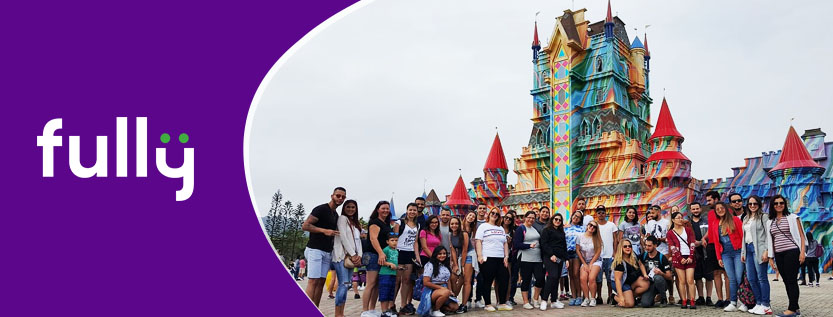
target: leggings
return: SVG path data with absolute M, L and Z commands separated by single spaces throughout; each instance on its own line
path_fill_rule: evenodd
M 788 310 L 795 312 L 800 309 L 798 304 L 800 291 L 797 280 L 794 277 L 798 275 L 799 265 L 799 249 L 792 249 L 781 252 L 775 252 L 775 261 L 786 289 L 789 303 Z
M 809 283 L 817 282 L 820 280 L 819 265 L 819 257 L 806 257 L 804 264 L 807 268 L 807 274 L 809 278 Z
M 565 263 L 562 261 L 558 263 L 553 262 L 548 259 L 543 259 L 545 268 L 547 273 L 546 282 L 542 291 L 541 300 L 546 302 L 549 298 L 552 303 L 558 301 L 558 291 L 559 281 L 561 277 L 562 268 Z
M 480 265 L 482 278 L 482 283 L 478 283 L 478 288 L 483 296 L 485 305 L 491 305 L 491 286 L 494 281 L 497 286 L 498 296 L 497 300 L 498 304 L 505 304 L 507 295 L 509 278 L 509 273 L 507 269 L 504 265 L 503 258 L 489 257 L 485 262 Z
M 519 262 L 521 278 L 522 279 L 521 290 L 524 291 L 529 291 L 531 283 L 532 276 L 534 275 L 535 281 L 534 287 L 538 288 L 542 288 L 544 285 L 544 268 L 541 262 Z M 560 277 L 560 271 L 554 276 Z

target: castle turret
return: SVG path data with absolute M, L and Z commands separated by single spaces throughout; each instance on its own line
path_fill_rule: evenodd
M 468 193 L 465 187 L 464 182 L 461 175 L 457 181 L 453 189 L 451 194 L 445 203 L 445 205 L 451 209 L 452 215 L 464 215 L 468 210 L 474 206 Z
M 650 70 L 650 64 L 649 62 L 651 57 L 649 48 L 648 43 L 647 33 L 645 33 L 644 36 L 644 50 L 645 48 L 644 61 L 645 59 L 644 67 L 646 71 Z
M 614 37 L 614 33 L 613 31 L 614 27 L 614 23 L 611 11 L 611 7 L 610 0 L 608 2 L 607 15 L 605 21 L 604 27 L 605 39 L 608 40 L 612 40 Z
M 438 215 L 440 210 L 442 206 L 442 203 L 439 198 L 434 189 L 430 189 L 432 190 L 427 194 L 425 203 L 426 205 L 423 211 L 424 214 L 434 215 Z
M 538 52 L 539 52 L 541 48 L 538 36 L 537 24 L 537 20 L 535 23 L 534 30 L 534 37 L 531 48 L 533 52 L 533 62 L 536 62 L 538 59 Z
M 506 180 L 508 169 L 504 153 L 499 136 L 497 133 L 494 140 L 483 170 L 484 174 L 484 179 L 477 178 L 472 183 L 476 201 L 485 203 L 489 208 L 498 207 L 504 198 L 508 197 L 508 192 Z
M 628 91 L 632 99 L 640 100 L 645 90 L 645 81 L 646 83 L 645 68 L 641 67 L 645 64 L 645 58 L 646 50 L 637 35 L 631 45 L 630 56 L 631 64 L 634 66 L 629 73 L 631 84 L 628 88 Z
M 646 179 L 652 189 L 661 188 L 686 188 L 691 180 L 691 161 L 681 151 L 681 145 L 684 139 L 676 127 L 666 101 L 664 97 L 658 119 L 654 132 L 649 139 L 652 149 L 652 153 L 646 162 L 648 166 L 647 168 Z
M 768 175 L 773 181 L 776 193 L 785 196 L 790 204 L 789 208 L 791 212 L 801 213 L 807 209 L 815 210 L 819 207 L 820 193 L 820 178 L 826 169 L 815 162 L 792 125 L 789 130 L 778 162 L 773 168 L 769 170 Z

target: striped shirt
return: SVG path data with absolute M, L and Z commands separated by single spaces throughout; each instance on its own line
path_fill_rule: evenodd
M 797 248 L 797 244 L 792 241 L 792 237 L 790 235 L 790 230 L 789 223 L 785 216 L 784 218 L 778 219 L 772 222 L 771 227 L 771 231 L 773 238 L 773 245 L 775 253 L 779 253 Z

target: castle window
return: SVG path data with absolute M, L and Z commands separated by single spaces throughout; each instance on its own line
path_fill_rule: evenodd
M 547 105 L 548 104 L 544 103 L 542 105 L 542 112 L 544 115 L 548 114 L 549 110 Z
M 606 92 L 604 89 L 598 88 L 600 89 L 596 89 L 596 104 L 599 104 L 604 103 L 604 102 L 606 98 Z
M 590 128 L 587 122 L 583 120 L 583 121 L 580 128 L 581 130 L 582 135 L 586 136 L 591 134 L 590 132 Z
M 600 72 L 603 71 L 603 61 L 601 56 L 598 56 L 596 59 L 596 72 Z
M 602 127 L 600 122 L 598 118 L 597 117 L 594 121 L 593 128 L 593 134 L 596 135 L 601 135 L 602 131 Z

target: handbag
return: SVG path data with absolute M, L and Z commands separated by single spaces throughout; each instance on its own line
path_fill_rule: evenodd
M 345 258 L 343 262 L 343 266 L 348 269 L 354 269 L 355 265 L 352 260 L 348 259 L 349 255 Z M 351 234 L 352 242 L 353 240 L 355 250 L 358 250 L 357 246 L 355 242 L 355 239 L 352 226 L 351 226 L 350 230 Z M 364 264 L 364 258 L 361 263 Z
M 755 306 L 756 300 L 752 291 L 750 283 L 744 274 L 742 283 L 740 284 L 737 292 L 737 296 L 738 300 L 748 307 Z

